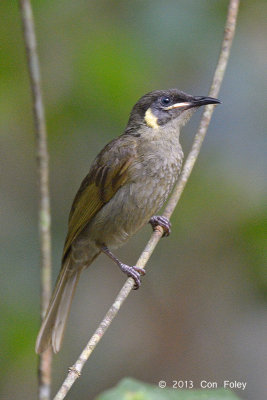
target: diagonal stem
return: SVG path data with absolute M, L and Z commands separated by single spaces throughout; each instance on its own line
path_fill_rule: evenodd
M 19 0 L 23 31 L 24 41 L 26 50 L 31 89 L 32 93 L 33 111 L 35 127 L 37 168 L 39 193 L 39 223 L 41 270 L 41 318 L 44 318 L 51 294 L 51 253 L 50 208 L 49 185 L 49 167 L 48 163 L 49 159 L 47 145 L 47 138 L 45 116 L 41 87 L 41 80 L 34 25 L 34 20 L 30 0 Z M 39 400 L 49 400 L 50 396 L 52 355 L 51 350 L 47 350 L 39 356 L 38 377 Z
M 75 363 L 70 369 L 66 378 L 54 399 L 55 400 L 63 400 L 78 377 L 79 377 L 86 362 L 103 336 L 125 300 L 133 288 L 134 282 L 132 278 L 129 278 L 120 291 L 114 302 L 108 311 L 100 324 Z M 169 219 L 175 209 L 190 175 L 199 153 L 210 122 L 214 106 L 208 105 L 205 109 L 191 149 L 185 162 L 183 169 L 172 194 L 168 202 L 163 215 Z M 217 97 L 220 89 L 227 64 L 235 31 L 239 5 L 239 0 L 230 0 L 227 15 L 222 46 L 209 95 L 213 97 Z M 143 268 L 146 264 L 153 252 L 163 233 L 163 229 L 157 226 L 157 230 L 155 230 L 138 260 L 136 265 Z

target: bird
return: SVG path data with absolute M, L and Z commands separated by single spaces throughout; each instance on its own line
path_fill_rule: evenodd
M 51 346 L 55 354 L 60 350 L 67 319 L 75 290 L 82 271 L 87 268 L 102 252 L 112 259 L 126 275 L 134 279 L 134 289 L 138 289 L 145 271 L 137 266 L 130 266 L 122 262 L 114 255 L 113 250 L 124 244 L 148 222 L 155 231 L 157 225 L 162 226 L 165 237 L 170 234 L 171 225 L 168 219 L 157 214 L 169 195 L 180 173 L 184 156 L 179 138 L 181 129 L 199 107 L 209 104 L 219 104 L 220 100 L 210 97 L 189 95 L 178 89 L 151 91 L 140 98 L 131 111 L 127 126 L 122 134 L 109 142 L 95 158 L 75 197 L 69 214 L 68 229 L 63 251 L 61 269 L 36 341 L 36 352 L 41 353 Z

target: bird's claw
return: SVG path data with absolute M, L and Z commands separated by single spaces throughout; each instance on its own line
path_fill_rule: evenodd
M 162 237 L 166 237 L 170 235 L 171 231 L 171 224 L 167 217 L 161 216 L 154 216 L 150 219 L 149 223 L 151 224 L 154 231 L 156 230 L 157 226 L 161 226 L 163 228 L 164 232 L 162 236 Z
M 131 277 L 134 281 L 135 283 L 133 289 L 135 290 L 139 289 L 140 285 L 141 285 L 141 281 L 140 277 L 144 275 L 146 273 L 144 269 L 136 266 L 129 266 L 125 264 L 121 263 L 120 267 L 122 271 L 122 272 L 126 273 L 128 277 Z

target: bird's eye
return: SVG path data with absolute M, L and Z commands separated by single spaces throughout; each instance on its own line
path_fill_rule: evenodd
M 168 106 L 171 102 L 171 101 L 170 97 L 165 96 L 161 98 L 161 104 L 164 106 Z

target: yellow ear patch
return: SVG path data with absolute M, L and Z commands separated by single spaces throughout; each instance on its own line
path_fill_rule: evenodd
M 146 112 L 145 115 L 145 121 L 148 126 L 154 128 L 154 129 L 158 129 L 159 127 L 158 122 L 157 124 L 158 119 L 153 113 L 150 107 Z

